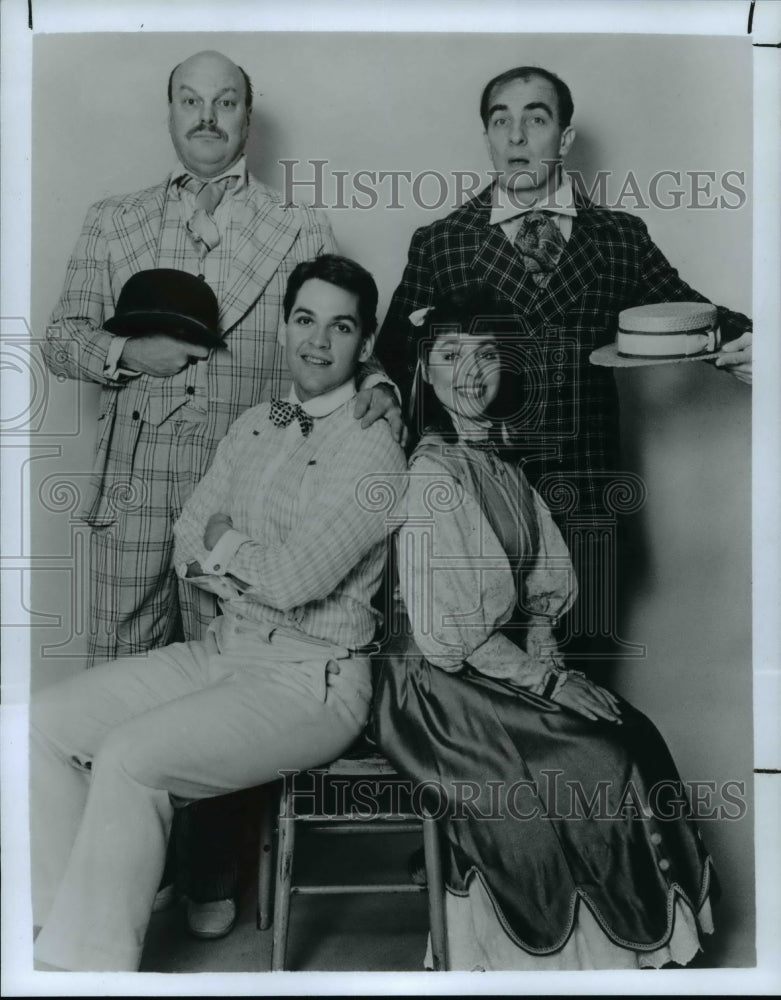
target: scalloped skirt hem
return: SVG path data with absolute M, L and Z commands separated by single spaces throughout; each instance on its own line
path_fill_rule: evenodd
M 523 949 L 509 937 L 496 915 L 492 902 L 480 878 L 473 878 L 467 895 L 446 894 L 446 916 L 450 969 L 456 971 L 556 971 L 660 968 L 671 961 L 679 965 L 687 965 L 701 949 L 700 934 L 714 932 L 710 903 L 707 898 L 697 915 L 680 896 L 675 902 L 672 933 L 666 945 L 651 951 L 642 951 L 619 945 L 608 937 L 583 900 L 579 904 L 572 933 L 564 947 L 549 955 L 535 955 Z M 433 968 L 430 940 L 423 965 L 428 969 Z

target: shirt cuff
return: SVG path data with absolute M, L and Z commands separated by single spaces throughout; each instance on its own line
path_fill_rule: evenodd
M 104 366 L 104 375 L 108 380 L 116 381 L 122 378 L 128 378 L 137 377 L 140 373 L 132 370 L 119 367 L 119 362 L 126 343 L 129 338 L 115 335 L 112 339 L 108 349 Z
M 228 529 L 223 534 L 213 548 L 207 555 L 206 559 L 201 565 L 206 574 L 223 575 L 227 572 L 228 564 L 240 546 L 246 542 L 253 541 L 250 537 L 239 532 L 234 529 Z
M 548 671 L 540 662 L 524 653 L 512 640 L 500 632 L 495 632 L 482 644 L 469 654 L 466 661 L 479 672 L 492 677 L 506 680 L 535 693 L 542 693 Z
M 380 372 L 373 372 L 366 376 L 359 387 L 361 391 L 373 388 L 378 385 L 385 384 L 391 388 L 396 396 L 400 407 L 402 404 L 401 395 L 397 386 L 388 378 L 387 374 Z
M 176 566 L 176 573 L 188 583 L 200 589 L 211 593 L 225 600 L 229 600 L 241 594 L 241 589 L 229 579 L 212 574 L 206 574 L 195 576 L 187 576 L 187 563 L 181 563 Z

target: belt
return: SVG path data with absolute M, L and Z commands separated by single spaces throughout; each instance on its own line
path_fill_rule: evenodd
M 270 629 L 268 636 L 269 641 L 273 642 L 273 636 L 278 635 L 282 638 L 288 638 L 320 648 L 342 649 L 355 656 L 367 656 L 376 655 L 382 648 L 380 643 L 375 641 L 359 646 L 341 646 L 334 642 L 310 636 L 305 633 L 287 629 L 281 626 L 276 626 Z

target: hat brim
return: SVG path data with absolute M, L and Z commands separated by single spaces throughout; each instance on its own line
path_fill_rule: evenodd
M 593 364 L 601 367 L 630 368 L 675 364 L 683 362 L 710 360 L 719 356 L 719 351 L 685 357 L 663 358 L 644 358 L 626 357 L 619 355 L 617 345 L 613 343 L 602 347 L 592 352 L 589 357 L 589 361 Z
M 223 339 L 219 333 L 189 316 L 175 313 L 152 310 L 140 310 L 109 318 L 103 325 L 108 332 L 125 337 L 135 337 L 157 332 L 163 333 L 194 345 L 212 348 L 220 348 L 225 346 Z

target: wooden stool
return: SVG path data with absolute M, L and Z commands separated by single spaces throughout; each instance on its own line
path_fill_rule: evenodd
M 435 820 L 429 815 L 420 816 L 415 813 L 377 812 L 365 818 L 347 813 L 334 814 L 314 809 L 309 815 L 295 816 L 295 795 L 312 794 L 310 790 L 303 791 L 295 784 L 299 778 L 323 774 L 323 782 L 329 777 L 376 778 L 378 802 L 384 782 L 400 777 L 392 765 L 380 753 L 362 752 L 355 756 L 345 756 L 324 767 L 285 776 L 279 799 L 276 867 L 274 863 L 274 820 L 271 795 L 267 794 L 261 822 L 258 873 L 258 928 L 265 931 L 272 923 L 271 900 L 273 894 L 274 902 L 271 970 L 284 970 L 289 923 L 291 895 L 314 895 L 364 893 L 416 893 L 428 891 L 428 909 L 434 971 L 447 970 L 448 964 L 445 924 L 445 902 L 438 831 Z M 296 827 L 296 823 L 307 823 L 312 830 L 321 832 L 370 834 L 375 833 L 422 831 L 427 885 L 413 883 L 297 885 L 292 882 Z

